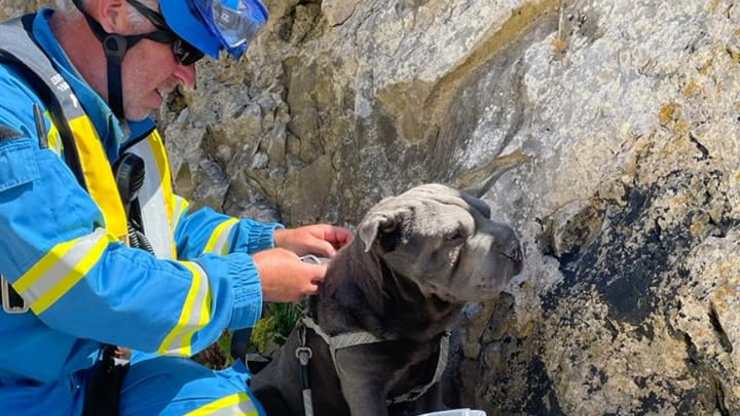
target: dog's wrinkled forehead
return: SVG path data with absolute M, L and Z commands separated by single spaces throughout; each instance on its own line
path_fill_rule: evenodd
M 476 198 L 444 185 L 438 184 L 427 184 L 413 188 L 406 192 L 398 196 L 385 199 L 371 209 L 370 213 L 376 213 L 389 212 L 406 207 L 413 207 L 426 206 L 431 207 L 446 206 L 457 207 L 467 210 L 474 209 L 480 212 L 486 217 L 490 218 L 490 209 L 486 203 Z
M 463 224 L 472 227 L 473 219 L 472 212 L 477 212 L 487 218 L 490 218 L 490 209 L 483 201 L 446 186 L 438 184 L 429 184 L 416 187 L 398 196 L 384 199 L 372 208 L 367 214 L 358 228 L 358 233 L 368 249 L 378 232 L 382 233 L 401 226 L 408 226 L 413 222 L 413 227 L 417 234 L 442 235 Z
M 461 196 L 461 192 L 452 188 L 438 184 L 428 184 L 415 187 L 397 197 L 399 199 L 413 200 L 411 199 L 430 200 L 448 203 L 456 203 L 467 205 Z

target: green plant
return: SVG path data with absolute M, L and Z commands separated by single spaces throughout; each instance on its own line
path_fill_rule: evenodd
M 284 344 L 295 325 L 302 315 L 303 309 L 301 305 L 276 303 L 266 305 L 263 314 L 263 318 L 258 321 L 253 329 L 250 341 L 250 350 L 259 352 L 268 355 L 280 346 Z M 234 360 L 230 355 L 231 335 L 230 331 L 225 331 L 216 344 L 212 345 L 194 357 L 196 361 L 213 369 L 221 369 L 231 365 Z
M 256 350 L 262 353 L 268 353 L 272 346 L 279 346 L 284 344 L 302 313 L 303 309 L 301 305 L 282 303 L 275 303 L 267 306 L 262 318 L 256 325 L 252 333 L 251 342 L 255 346 Z

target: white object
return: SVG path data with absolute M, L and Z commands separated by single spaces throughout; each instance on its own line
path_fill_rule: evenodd
M 467 408 L 463 408 L 461 409 L 454 409 L 423 414 L 418 416 L 487 416 L 485 412 L 480 410 L 475 410 Z

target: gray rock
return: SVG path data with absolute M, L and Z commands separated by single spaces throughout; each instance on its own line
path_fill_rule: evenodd
M 229 129 L 223 142 L 246 144 L 235 158 L 248 167 L 255 154 L 268 155 L 270 169 L 254 169 L 246 173 L 291 225 L 322 219 L 353 223 L 374 201 L 420 182 L 438 180 L 485 192 L 496 216 L 518 225 L 529 258 L 524 274 L 499 301 L 468 310 L 458 335 L 456 368 L 448 373 L 451 404 L 483 408 L 491 414 L 735 414 L 740 393 L 735 358 L 736 323 L 731 311 L 738 298 L 731 280 L 738 275 L 737 230 L 740 219 L 738 112 L 738 13 L 733 1 L 640 2 L 583 0 L 560 3 L 553 1 L 415 1 L 322 2 L 322 17 L 310 20 L 312 10 L 281 2 L 270 4 L 274 21 L 249 59 L 221 71 L 208 64 L 201 75 L 220 92 L 196 91 L 192 103 L 236 101 L 270 92 L 278 104 L 267 126 L 251 126 L 258 134 Z M 214 83 L 237 79 L 243 73 L 241 88 L 222 89 Z M 507 155 L 522 155 L 513 165 Z M 195 111 L 194 118 L 212 121 Z
M 53 0 L 0 0 L 0 21 L 13 17 L 19 16 L 25 13 L 31 12 L 42 6 L 48 6 L 53 4 Z
M 354 224 L 378 199 L 422 182 L 443 181 L 484 193 L 497 218 L 517 225 L 528 257 L 524 272 L 497 301 L 469 308 L 462 320 L 445 386 L 450 405 L 483 408 L 491 415 L 725 415 L 740 414 L 738 298 L 740 213 L 740 106 L 740 6 L 736 0 L 641 0 L 409 0 L 325 1 L 270 0 L 271 22 L 242 61 L 199 62 L 198 89 L 178 93 L 161 112 L 178 192 L 233 214 L 283 220 L 288 225 L 325 221 Z M 5 0 L 0 14 L 27 5 Z

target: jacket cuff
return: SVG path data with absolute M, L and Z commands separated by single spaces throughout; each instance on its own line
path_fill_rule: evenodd
M 234 300 L 231 319 L 228 328 L 232 330 L 253 327 L 261 316 L 262 310 L 262 288 L 259 273 L 254 262 L 250 256 L 244 255 L 237 261 L 231 262 L 229 266 L 229 272 L 232 284 Z
M 282 224 L 276 223 L 264 223 L 249 219 L 242 219 L 240 222 L 240 227 L 246 228 L 247 239 L 246 240 L 246 252 L 251 254 L 263 250 L 273 248 L 275 247 L 274 232 L 277 229 L 281 229 L 285 228 Z

